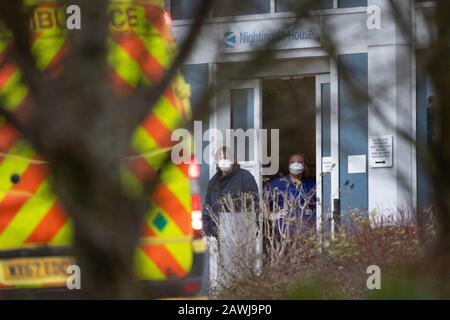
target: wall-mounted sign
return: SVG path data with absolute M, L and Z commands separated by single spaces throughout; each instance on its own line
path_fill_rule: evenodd
M 328 173 L 332 171 L 332 158 L 330 157 L 323 157 L 322 160 L 322 173 Z
M 220 35 L 223 40 L 223 46 L 224 52 L 237 52 L 254 51 L 264 49 L 269 45 L 279 49 L 297 48 L 317 46 L 317 35 L 312 26 L 308 25 L 300 27 L 287 27 L 281 25 L 277 27 L 273 22 L 269 24 L 264 22 L 260 23 L 242 22 L 236 23 L 231 27 L 226 25 L 223 26 Z
M 366 155 L 349 155 L 348 158 L 348 172 L 349 174 L 362 173 L 366 173 L 367 171 L 367 167 L 366 163 L 367 159 Z
M 295 29 L 291 28 L 286 30 L 268 31 L 257 30 L 243 31 L 226 31 L 223 33 L 224 41 L 224 47 L 225 51 L 243 51 L 261 48 L 263 48 L 273 41 L 279 46 L 282 45 L 296 44 L 296 43 L 308 40 L 314 40 L 315 36 L 313 31 L 309 29 Z
M 238 162 L 241 168 L 246 170 L 250 172 L 254 177 L 258 184 L 260 179 L 258 172 L 258 167 L 255 161 L 240 161 Z
M 373 136 L 369 137 L 369 162 L 371 168 L 375 168 L 392 167 L 393 165 L 393 135 L 382 135 L 380 136 Z

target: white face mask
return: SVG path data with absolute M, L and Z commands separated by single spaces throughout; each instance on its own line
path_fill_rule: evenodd
M 232 168 L 233 164 L 230 160 L 226 159 L 221 159 L 223 160 L 219 160 L 218 165 L 219 169 L 224 173 L 225 173 L 229 172 Z
M 292 162 L 289 167 L 290 173 L 294 175 L 298 175 L 304 172 L 304 167 L 301 163 L 297 162 Z

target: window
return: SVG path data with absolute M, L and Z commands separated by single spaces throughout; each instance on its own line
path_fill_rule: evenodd
M 235 1 L 218 1 L 214 3 L 213 14 L 216 17 L 237 16 L 242 15 L 270 13 L 270 6 L 271 0 L 251 0 L 239 1 L 233 0 Z M 198 8 L 202 1 L 203 0 L 170 0 L 170 9 L 173 20 L 188 19 L 194 19 Z
M 198 8 L 202 1 L 203 0 L 171 0 L 170 5 L 170 7 L 171 15 L 174 20 L 189 19 L 194 19 Z
M 269 13 L 274 12 L 286 12 L 293 11 L 295 7 L 304 0 L 244 0 L 242 1 L 235 0 L 231 1 L 217 1 L 214 3 L 212 15 L 215 17 L 222 17 Z M 170 4 L 171 15 L 174 20 L 187 19 L 194 19 L 198 8 L 202 2 L 202 0 L 168 0 Z M 367 6 L 367 0 L 318 0 L 313 9 L 322 9 L 345 8 Z M 416 0 L 420 2 L 426 2 L 431 0 Z M 271 3 L 274 2 L 274 9 L 271 9 Z
M 244 130 L 244 132 L 250 129 L 254 128 L 254 97 L 255 93 L 253 87 L 248 89 L 231 89 L 231 128 L 235 130 L 240 129 Z M 250 145 L 250 141 L 246 138 L 245 145 L 245 155 L 237 153 L 237 140 L 235 136 L 234 146 L 235 150 L 234 151 L 238 161 L 249 161 L 254 160 L 253 147 L 252 149 Z
M 428 73 L 425 67 L 427 59 L 427 55 L 426 50 L 419 50 L 417 53 L 417 66 L 416 81 L 417 85 L 416 92 L 416 122 L 417 134 L 416 139 L 417 145 L 416 149 L 417 155 L 417 201 L 418 213 L 420 214 L 432 205 L 433 193 L 432 183 L 427 173 L 427 162 L 421 153 L 422 149 L 430 149 L 434 136 L 434 86 Z
M 316 7 L 311 9 L 331 9 L 336 8 L 335 5 L 336 4 L 338 8 L 347 8 L 352 7 L 367 6 L 367 0 L 318 0 L 316 6 Z M 295 6 L 298 6 L 301 1 L 295 0 L 275 0 L 275 12 L 287 12 L 295 10 Z
M 299 4 L 299 1 L 293 0 L 276 0 L 275 5 L 275 11 L 278 12 L 285 12 L 292 11 L 295 6 Z M 332 9 L 333 7 L 333 0 L 321 0 L 317 2 L 317 8 L 315 9 Z
M 203 120 L 202 125 L 203 131 L 209 129 L 208 115 L 204 116 L 202 120 L 202 116 L 200 113 L 201 103 L 208 89 L 209 83 L 209 68 L 208 64 L 192 64 L 183 66 L 181 69 L 186 82 L 190 85 L 191 93 L 190 103 L 191 103 L 193 121 L 198 121 Z M 206 196 L 206 192 L 209 180 L 209 166 L 202 160 L 200 170 L 201 170 L 200 181 L 200 187 L 203 200 Z M 195 145 L 196 150 L 195 151 L 197 159 L 201 159 L 203 150 L 208 146 L 208 142 L 203 141 L 201 145 Z
M 233 16 L 255 14 L 270 13 L 270 0 L 246 0 L 244 1 L 217 1 L 214 6 L 214 16 L 217 17 Z
M 367 0 L 339 0 L 338 3 L 338 7 L 341 8 L 357 7 L 362 6 L 367 6 Z

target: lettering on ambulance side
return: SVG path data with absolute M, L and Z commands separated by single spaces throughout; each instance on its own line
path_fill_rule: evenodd
M 52 29 L 62 31 L 67 30 L 67 22 L 71 15 L 67 13 L 63 7 L 49 6 L 40 6 L 35 8 L 31 20 L 30 24 L 32 32 L 43 32 Z M 139 28 L 139 21 L 141 21 L 140 13 L 137 7 L 128 7 L 118 6 L 116 7 L 111 7 L 109 11 L 109 19 L 110 27 L 115 31 L 121 31 Z
M 119 8 L 115 8 L 110 11 L 110 23 L 112 27 L 117 28 L 124 28 L 128 29 L 130 28 L 134 28 L 138 26 L 138 16 L 136 8 L 129 8 L 123 9 Z

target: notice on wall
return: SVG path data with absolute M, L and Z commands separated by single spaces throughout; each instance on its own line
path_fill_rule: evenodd
M 254 177 L 256 181 L 259 181 L 260 178 L 258 174 L 257 165 L 254 161 L 240 161 L 238 162 L 241 168 L 246 170 L 250 172 Z
M 371 168 L 378 168 L 393 167 L 393 135 L 381 135 L 379 136 L 373 136 L 369 137 L 369 162 Z
M 332 171 L 332 158 L 330 157 L 322 157 L 322 173 L 328 173 Z
M 366 155 L 349 155 L 348 158 L 348 172 L 349 174 L 362 173 L 366 173 L 367 169 L 366 162 L 367 158 Z

